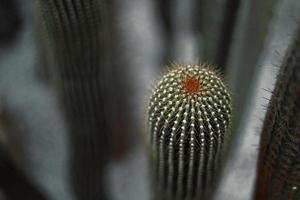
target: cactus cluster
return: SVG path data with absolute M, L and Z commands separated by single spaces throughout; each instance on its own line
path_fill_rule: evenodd
M 155 199 L 198 199 L 202 197 L 207 196 L 212 189 L 219 171 L 223 150 L 231 120 L 231 98 L 226 86 L 219 74 L 215 69 L 207 64 L 198 64 L 192 65 L 178 64 L 172 66 L 171 70 L 163 76 L 156 86 L 150 100 L 148 110 L 148 119 L 150 132 L 151 158 L 153 177 L 153 185 L 155 188 Z
M 269 104 L 261 135 L 259 159 L 258 164 L 255 199 L 258 200 L 296 199 L 300 199 L 300 124 L 299 126 L 300 118 L 300 30 L 299 30 L 293 43 L 288 52 L 277 77 L 277 81 Z

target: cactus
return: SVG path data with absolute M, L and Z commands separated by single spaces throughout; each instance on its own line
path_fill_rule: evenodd
M 77 199 L 89 200 L 90 199 L 107 199 L 104 189 L 103 170 L 110 151 L 110 136 L 114 130 L 119 127 L 114 122 L 115 111 L 116 107 L 113 94 L 114 78 L 110 64 L 111 49 L 110 46 L 109 4 L 105 1 L 101 0 L 37 0 L 39 18 L 44 29 L 42 37 L 46 44 L 50 63 L 49 66 L 50 75 L 58 91 L 66 117 L 67 124 L 70 130 L 71 150 L 71 163 L 72 167 L 71 171 L 73 188 Z
M 300 30 L 299 30 L 294 41 L 290 47 L 277 77 L 277 81 L 269 104 L 266 116 L 264 121 L 260 144 L 260 148 L 257 174 L 255 199 L 259 200 L 294 199 L 300 199 L 300 122 L 300 38 Z
M 219 173 L 224 147 L 231 118 L 231 98 L 224 83 L 221 79 L 219 73 L 210 66 L 206 64 L 201 64 L 197 65 L 176 65 L 166 74 L 162 78 L 158 83 L 150 100 L 148 111 L 148 118 L 150 130 L 151 152 L 151 160 L 156 199 L 198 199 L 201 197 L 209 196 L 216 181 L 217 174 Z
M 13 43 L 21 31 L 23 24 L 23 16 L 20 9 L 19 1 L 13 0 L 2 0 L 0 3 L 0 11 L 1 15 L 0 26 L 1 24 L 0 31 L 0 44 L 1 50 L 3 47 L 7 47 Z

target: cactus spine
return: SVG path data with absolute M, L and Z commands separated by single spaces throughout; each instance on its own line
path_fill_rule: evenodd
M 277 77 L 277 81 L 269 104 L 261 135 L 260 148 L 256 186 L 255 199 L 260 200 L 295 199 L 300 199 L 300 122 L 300 38 L 300 30 L 298 30 L 296 37 L 290 48 L 282 65 L 279 73 Z
M 219 166 L 222 156 L 223 148 L 227 131 L 230 124 L 231 104 L 231 99 L 225 85 L 222 81 L 219 75 L 213 68 L 206 64 L 201 64 L 197 65 L 175 65 L 158 83 L 150 100 L 148 109 L 148 113 L 151 141 L 151 157 L 156 199 L 197 199 L 208 195 L 214 185 Z

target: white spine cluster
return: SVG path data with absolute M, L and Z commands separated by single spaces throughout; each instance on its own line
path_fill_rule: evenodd
M 151 140 L 151 154 L 155 185 L 160 199 L 197 199 L 203 196 L 212 185 L 214 181 L 217 168 L 219 166 L 222 155 L 222 148 L 230 122 L 231 106 L 231 99 L 226 87 L 216 71 L 204 63 L 199 65 L 182 65 L 174 66 L 172 70 L 162 77 L 155 88 L 148 107 L 148 114 Z

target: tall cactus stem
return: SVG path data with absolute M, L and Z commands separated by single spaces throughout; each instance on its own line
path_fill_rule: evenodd
M 96 199 L 107 199 L 103 175 L 104 168 L 110 153 L 111 136 L 114 132 L 116 124 L 112 124 L 112 119 L 115 113 L 115 96 L 113 95 L 114 79 L 110 62 L 111 55 L 110 40 L 111 31 L 110 28 L 110 13 L 108 2 L 104 0 L 36 0 L 39 17 L 43 26 L 43 38 L 47 46 L 47 51 L 50 61 L 53 62 L 49 67 L 50 74 L 53 81 L 60 96 L 69 130 L 71 143 L 71 180 L 75 195 L 79 199 L 85 200 Z

